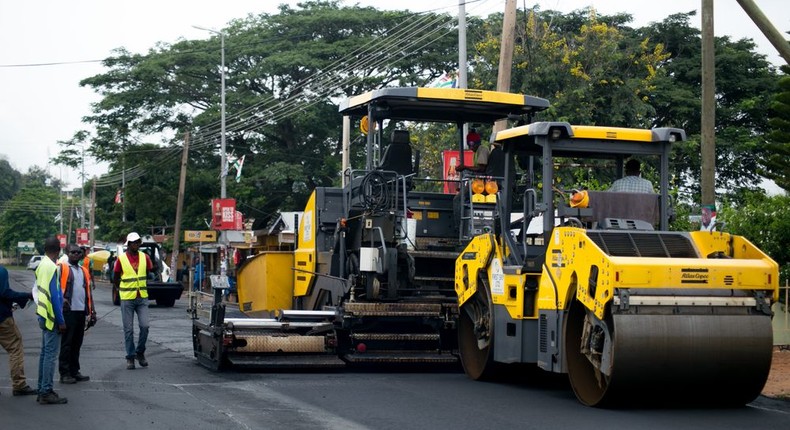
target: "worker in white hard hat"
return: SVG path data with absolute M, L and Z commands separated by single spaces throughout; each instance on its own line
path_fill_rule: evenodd
M 153 272 L 154 266 L 149 256 L 138 249 L 143 241 L 137 232 L 132 232 L 127 235 L 126 241 L 127 251 L 118 256 L 115 264 L 113 282 L 119 292 L 126 351 L 127 369 L 135 369 L 135 358 L 141 367 L 147 367 L 148 363 L 145 357 L 146 344 L 149 328 L 148 298 L 147 287 L 147 274 Z M 134 340 L 134 314 L 137 314 L 139 329 L 139 335 L 136 347 Z

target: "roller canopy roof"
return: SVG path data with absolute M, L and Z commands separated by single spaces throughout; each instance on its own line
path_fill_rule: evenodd
M 403 87 L 399 88 L 384 88 L 348 98 L 339 105 L 339 112 L 344 115 L 360 117 L 368 114 L 369 105 L 373 107 L 374 120 L 385 119 L 438 122 L 489 123 L 506 118 L 511 115 L 520 115 L 535 113 L 549 108 L 548 100 L 532 96 L 492 91 L 465 89 Z
M 595 126 L 579 126 L 561 122 L 537 122 L 531 124 L 512 128 L 501 131 L 495 135 L 494 140 L 507 146 L 514 145 L 522 152 L 537 154 L 542 153 L 543 138 L 548 137 L 554 155 L 580 157 L 595 155 L 602 157 L 617 155 L 659 155 L 668 149 L 661 143 L 677 142 L 686 140 L 685 130 L 675 128 L 636 129 L 630 128 Z

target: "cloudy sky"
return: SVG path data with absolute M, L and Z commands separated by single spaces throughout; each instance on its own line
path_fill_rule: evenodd
M 196 26 L 220 29 L 230 20 L 260 13 L 275 13 L 280 3 L 296 4 L 296 1 L 274 0 L 138 0 L 134 1 L 112 0 L 0 0 L 0 157 L 6 157 L 16 169 L 25 172 L 33 165 L 49 167 L 51 175 L 61 177 L 72 186 L 79 185 L 78 172 L 48 164 L 48 160 L 59 152 L 57 141 L 69 140 L 76 131 L 87 128 L 80 119 L 90 112 L 89 104 L 100 99 L 88 89 L 77 86 L 80 80 L 104 72 L 98 61 L 110 55 L 114 48 L 123 47 L 133 52 L 144 53 L 159 41 L 171 43 L 181 39 L 208 38 L 211 34 L 192 28 Z M 699 10 L 701 0 L 667 0 L 646 2 L 629 0 L 550 0 L 546 1 L 526 1 L 528 5 L 539 4 L 542 9 L 553 9 L 566 12 L 592 5 L 602 14 L 628 12 L 634 16 L 634 27 L 661 20 L 672 13 Z M 735 0 L 717 0 L 715 4 L 715 32 L 717 36 L 728 35 L 735 39 L 751 37 L 773 64 L 781 64 L 780 58 Z M 458 0 L 437 0 L 433 1 L 399 0 L 386 7 L 416 11 L 456 12 Z M 755 0 L 781 33 L 790 30 L 790 16 L 787 12 L 786 0 Z M 504 9 L 504 0 L 467 0 L 467 13 L 483 15 Z M 88 159 L 85 167 L 89 176 L 103 174 L 107 168 Z M 346 0 L 346 4 L 380 7 L 381 1 Z M 699 14 L 693 22 L 699 27 Z

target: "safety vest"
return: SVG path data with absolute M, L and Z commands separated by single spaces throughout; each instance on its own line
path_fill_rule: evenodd
M 66 262 L 59 263 L 60 269 L 60 285 L 63 295 L 64 300 L 71 300 L 73 288 L 73 277 L 70 272 L 70 263 Z M 93 310 L 91 291 L 90 285 L 91 281 L 89 270 L 84 266 L 79 266 L 82 270 L 84 278 L 84 283 L 83 287 L 85 290 L 86 313 L 87 313 Z
M 91 270 L 91 262 L 90 258 L 86 256 L 83 260 L 82 263 L 82 267 L 88 271 L 89 273 Z
M 144 253 L 138 250 L 138 267 L 136 272 L 129 260 L 127 253 L 122 254 L 117 258 L 120 262 L 122 270 L 119 290 L 120 300 L 134 300 L 137 296 L 138 290 L 141 298 L 148 298 L 146 281 L 147 277 L 147 261 Z
M 57 266 L 49 260 L 49 257 L 44 257 L 36 272 L 37 300 L 37 314 L 45 319 L 45 325 L 48 330 L 53 330 L 55 323 L 55 318 L 52 301 L 51 293 L 49 287 L 51 281 L 56 274 Z

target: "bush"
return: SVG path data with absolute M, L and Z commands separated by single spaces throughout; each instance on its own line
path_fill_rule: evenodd
M 744 236 L 778 263 L 780 267 L 780 285 L 784 285 L 790 274 L 790 213 L 787 209 L 790 205 L 790 197 L 785 195 L 777 196 L 767 196 L 761 193 L 756 192 L 746 195 L 744 205 L 735 206 L 724 204 L 717 214 L 717 220 L 726 222 L 725 229 L 732 233 Z

